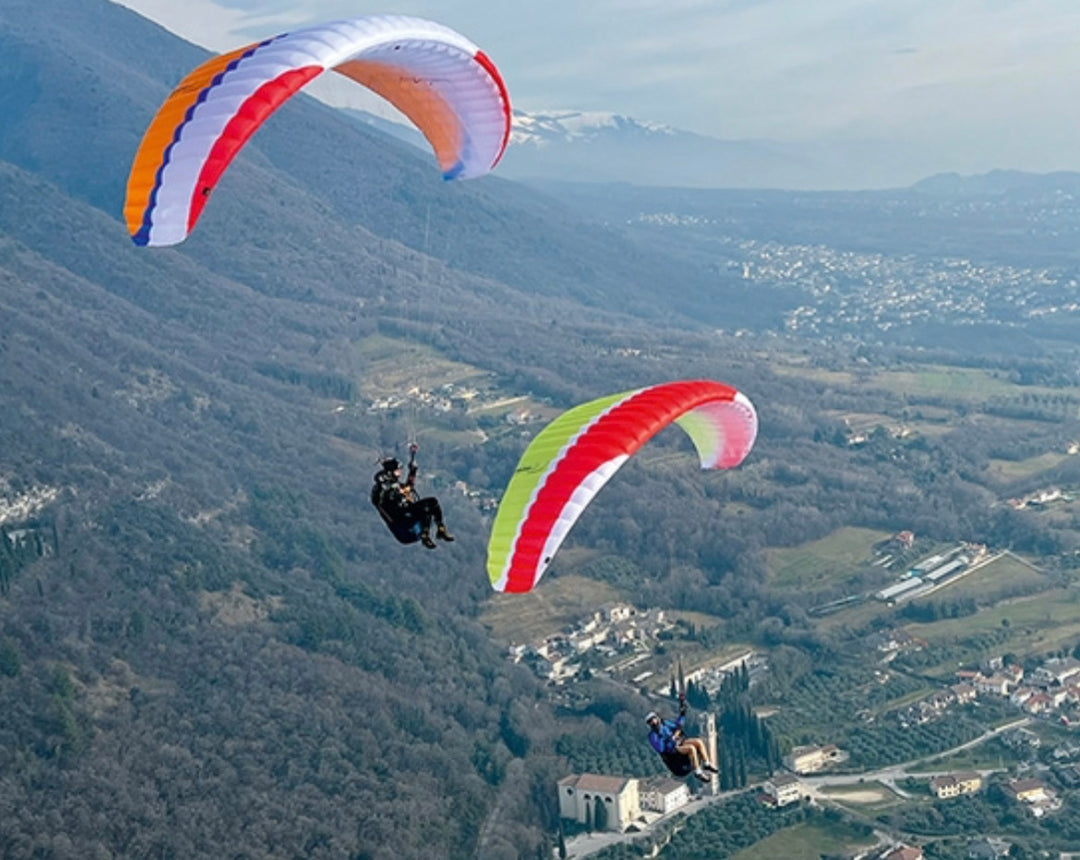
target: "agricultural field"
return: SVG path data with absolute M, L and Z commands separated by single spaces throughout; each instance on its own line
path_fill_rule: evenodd
M 733 856 L 731 860 L 774 860 L 779 857 L 788 860 L 819 860 L 823 855 L 848 854 L 872 847 L 876 842 L 873 836 L 863 836 L 854 828 L 846 823 L 824 824 L 806 822 L 782 830 Z
M 795 547 L 768 550 L 767 563 L 771 576 L 771 584 L 778 588 L 814 588 L 845 581 L 857 568 L 869 563 L 873 557 L 873 545 L 889 537 L 888 532 L 863 528 L 844 527 L 821 539 Z
M 938 365 L 926 365 L 908 370 L 863 371 L 859 372 L 831 371 L 790 361 L 786 364 L 773 365 L 777 374 L 801 378 L 839 388 L 871 390 L 904 391 L 914 402 L 923 399 L 946 400 L 967 404 L 984 402 L 994 398 L 1019 396 L 1025 394 L 1045 396 L 1064 396 L 1080 397 L 1080 388 L 1053 388 L 1045 386 L 1025 386 L 1011 381 L 994 372 L 981 369 Z
M 432 390 L 446 384 L 482 386 L 489 381 L 490 375 L 470 365 L 447 359 L 428 346 L 373 334 L 353 344 L 352 360 L 361 391 L 368 397 L 392 394 L 403 394 L 413 387 Z
M 573 575 L 545 578 L 543 587 L 524 594 L 492 594 L 479 618 L 496 640 L 517 643 L 529 642 L 555 632 L 584 618 L 589 610 L 611 602 L 618 602 L 624 599 L 620 592 L 608 584 Z
M 911 371 L 886 371 L 873 375 L 866 384 L 871 387 L 908 392 L 912 398 L 942 398 L 969 403 L 982 402 L 997 397 L 1018 396 L 1024 394 L 1053 396 L 1057 395 L 1080 396 L 1080 390 L 1073 388 L 1052 388 L 1044 386 L 1022 386 L 989 371 L 970 368 L 928 365 Z
M 1000 648 L 1021 656 L 1042 654 L 1065 647 L 1072 647 L 1080 638 L 1080 588 L 1054 589 L 1034 595 L 1005 601 L 967 617 L 906 625 L 906 631 L 933 644 L 945 644 L 992 631 L 1008 630 L 1008 639 Z
M 967 575 L 924 597 L 921 601 L 950 601 L 970 597 L 984 607 L 1012 597 L 1018 593 L 1038 591 L 1050 587 L 1049 579 L 1031 563 L 1011 553 L 1004 553 L 995 560 L 976 569 Z M 870 598 L 865 602 L 848 607 L 817 619 L 816 624 L 826 631 L 837 627 L 862 628 L 881 615 L 893 615 L 897 608 Z M 908 631 L 918 636 L 915 625 L 905 625 Z M 939 548 L 951 548 L 954 544 L 946 544 Z
M 1047 577 L 1033 564 L 1011 553 L 1004 553 L 994 560 L 973 570 L 963 577 L 935 592 L 926 599 L 954 599 L 970 597 L 983 605 L 992 604 L 1003 598 L 1014 595 L 1021 591 L 1031 591 L 1049 587 L 1050 583 Z
M 1004 770 L 1017 761 L 1017 755 L 996 740 L 960 751 L 952 755 L 930 759 L 907 771 L 913 776 L 924 774 L 932 774 L 944 771 Z
M 853 372 L 841 371 L 834 371 L 813 367 L 805 363 L 790 360 L 792 356 L 784 356 L 778 361 L 776 356 L 770 356 L 762 355 L 763 360 L 768 361 L 776 374 L 784 376 L 794 377 L 820 383 L 839 388 L 851 388 L 856 386 L 856 376 Z M 779 363 L 786 359 L 788 363 Z
M 1014 461 L 991 459 L 989 469 L 996 478 L 1002 481 L 1014 481 L 1030 477 L 1057 467 L 1069 458 L 1069 454 L 1062 452 L 1047 452 L 1041 455 L 1022 460 Z

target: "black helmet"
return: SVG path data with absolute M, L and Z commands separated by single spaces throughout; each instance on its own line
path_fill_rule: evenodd
M 381 463 L 383 470 L 389 472 L 398 471 L 402 466 L 396 458 L 385 458 Z

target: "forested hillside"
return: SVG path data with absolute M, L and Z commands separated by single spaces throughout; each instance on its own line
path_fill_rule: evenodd
M 482 568 L 486 524 L 472 503 L 444 492 L 452 479 L 475 473 L 494 489 L 506 474 L 519 442 L 485 454 L 492 466 L 481 471 L 458 450 L 422 433 L 422 479 L 440 487 L 457 542 L 429 555 L 393 544 L 367 505 L 367 483 L 377 455 L 404 443 L 402 415 L 368 416 L 358 389 L 369 382 L 362 343 L 377 335 L 416 342 L 488 374 L 509 393 L 533 393 L 566 404 L 599 385 L 629 385 L 617 366 L 594 370 L 597 353 L 648 331 L 645 322 L 606 313 L 605 305 L 656 313 L 648 300 L 657 278 L 679 268 L 569 217 L 563 208 L 507 183 L 444 187 L 426 159 L 306 101 L 287 107 L 233 166 L 194 237 L 177 251 L 135 249 L 118 219 L 129 158 L 159 99 L 202 54 L 109 2 L 13 3 L 0 8 L 0 230 L 3 550 L 0 602 L 3 804 L 0 844 L 9 856 L 456 856 L 529 854 L 552 822 L 548 789 L 560 770 L 548 711 L 530 674 L 508 665 L 472 618 L 489 590 Z
M 701 376 L 737 384 L 760 408 L 761 441 L 742 470 L 701 475 L 682 436 L 667 432 L 622 471 L 581 520 L 568 545 L 591 550 L 584 573 L 616 584 L 630 600 L 712 612 L 722 634 L 835 651 L 845 632 L 823 633 L 809 624 L 804 607 L 836 596 L 834 585 L 776 592 L 767 581 L 765 549 L 817 538 L 842 525 L 862 525 L 1065 553 L 1074 548 L 1072 522 L 1041 522 L 992 503 L 1033 480 L 988 470 L 991 459 L 1022 460 L 1077 437 L 1075 404 L 1054 358 L 996 359 L 985 373 L 1044 386 L 1031 394 L 1004 385 L 962 404 L 896 383 L 891 373 L 934 356 L 895 349 L 869 358 L 861 346 L 732 332 L 771 317 L 768 295 L 579 218 L 559 203 L 496 177 L 445 186 L 424 155 L 302 98 L 282 109 L 231 167 L 190 240 L 173 250 L 135 249 L 119 219 L 129 158 L 160 99 L 204 54 L 106 0 L 7 0 L 0 8 L 0 661 L 0 854 L 16 857 L 534 857 L 557 825 L 552 785 L 574 762 L 572 750 L 618 743 L 639 750 L 639 696 L 599 685 L 580 708 L 555 709 L 532 674 L 510 663 L 476 618 L 491 595 L 483 567 L 489 514 L 457 485 L 495 499 L 535 428 L 477 408 L 374 407 L 377 393 L 466 383 L 490 397 L 553 413 L 580 400 L 656 381 Z M 421 440 L 421 488 L 438 491 L 458 541 L 432 552 L 393 543 L 367 502 L 377 455 L 400 451 L 412 430 Z M 914 421 L 921 409 L 943 418 L 940 432 L 899 438 L 881 430 L 862 448 L 847 445 L 845 412 Z M 865 375 L 839 383 L 824 370 L 859 365 Z M 556 560 L 551 578 L 579 568 Z M 1077 467 L 1065 460 L 1056 474 L 1076 477 Z

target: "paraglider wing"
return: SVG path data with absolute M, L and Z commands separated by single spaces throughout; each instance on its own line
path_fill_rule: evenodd
M 727 385 L 702 379 L 668 383 L 601 398 L 574 408 L 556 418 L 535 437 L 522 456 L 499 505 L 489 542 L 487 568 L 492 585 L 497 591 L 524 592 L 534 588 L 579 515 L 626 460 L 659 431 L 676 422 L 689 434 L 698 452 L 702 468 L 717 469 L 736 467 L 750 451 L 757 433 L 756 411 L 747 397 Z
M 128 183 L 124 215 L 134 242 L 139 245 L 171 245 L 182 241 L 193 228 L 211 191 L 233 158 L 268 116 L 306 84 L 328 69 L 341 73 L 383 96 L 411 119 L 430 142 L 445 179 L 472 178 L 488 173 L 501 158 L 510 134 L 510 107 L 507 91 L 495 66 L 474 44 L 447 27 L 422 19 L 399 16 L 371 16 L 322 24 L 288 33 L 212 58 L 190 73 L 167 98 L 149 126 L 134 159 Z

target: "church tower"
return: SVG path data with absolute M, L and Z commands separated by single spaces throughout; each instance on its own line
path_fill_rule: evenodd
M 720 768 L 718 754 L 718 742 L 715 713 L 704 714 L 705 742 L 710 761 L 715 767 Z M 709 793 L 714 796 L 720 792 L 720 774 L 716 773 L 709 784 Z

